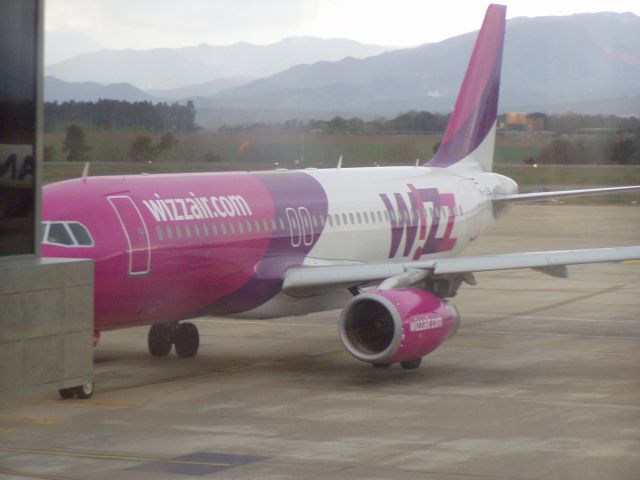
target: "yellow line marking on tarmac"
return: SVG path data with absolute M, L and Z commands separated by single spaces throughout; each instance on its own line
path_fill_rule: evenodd
M 0 473 L 12 475 L 20 477 L 40 479 L 47 480 L 76 480 L 75 477 L 64 477 L 55 475 L 45 474 L 41 474 L 33 472 L 22 471 L 3 468 L 0 468 Z
M 77 400 L 68 399 L 64 400 L 48 400 L 43 402 L 43 403 L 61 406 L 70 405 L 78 405 L 98 408 L 119 409 L 127 410 L 125 409 L 135 409 L 140 408 L 144 405 L 121 402 L 105 400 Z
M 61 422 L 59 420 L 47 418 L 39 418 L 17 417 L 0 417 L 0 420 L 15 423 L 35 425 L 55 425 Z
M 623 262 L 625 264 L 636 264 L 640 265 L 640 260 L 628 260 Z
M 199 465 L 219 467 L 232 467 L 232 464 L 215 462 L 180 460 L 165 459 L 160 457 L 140 456 L 119 454 L 79 451 L 69 451 L 27 448 L 0 447 L 0 452 L 11 453 L 18 453 L 79 458 L 87 458 L 103 460 L 137 461 L 142 462 L 158 462 L 171 464 L 190 465 Z
M 140 404 L 134 404 L 130 403 L 113 401 L 105 400 L 79 400 L 78 402 L 82 404 L 98 408 L 126 409 L 133 409 L 140 408 L 143 406 Z

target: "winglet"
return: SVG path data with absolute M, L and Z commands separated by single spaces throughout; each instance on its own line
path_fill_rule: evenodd
M 439 149 L 429 165 L 435 167 L 449 167 L 460 162 L 462 166 L 490 171 L 492 166 L 502 57 L 506 16 L 506 6 L 491 4 L 488 8 L 481 28 L 450 120 Z

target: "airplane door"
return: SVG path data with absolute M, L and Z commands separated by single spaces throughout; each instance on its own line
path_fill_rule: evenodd
M 122 196 L 109 196 L 108 200 L 114 209 L 122 227 L 128 242 L 129 266 L 129 275 L 143 275 L 149 273 L 151 256 L 150 247 L 150 241 L 148 231 L 141 214 L 137 207 L 129 196 Z

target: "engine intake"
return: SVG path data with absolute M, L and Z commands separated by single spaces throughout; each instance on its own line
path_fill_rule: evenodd
M 459 324 L 459 315 L 455 307 L 431 293 L 416 288 L 403 288 L 388 290 L 373 290 L 354 297 L 343 310 L 340 317 L 339 326 L 341 341 L 349 353 L 360 360 L 381 365 L 414 360 L 418 359 L 434 350 L 456 332 Z

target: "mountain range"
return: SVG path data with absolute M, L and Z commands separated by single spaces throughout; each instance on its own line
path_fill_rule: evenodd
M 395 114 L 409 109 L 450 112 L 472 48 L 476 32 L 413 48 L 374 53 L 362 58 L 336 53 L 340 60 L 316 58 L 285 68 L 273 66 L 271 74 L 260 74 L 257 70 L 219 69 L 214 76 L 211 70 L 200 70 L 199 81 L 180 88 L 147 90 L 145 93 L 159 99 L 194 99 L 199 113 L 207 126 L 221 123 L 230 111 L 259 111 L 263 119 L 265 112 L 272 112 L 275 119 L 284 112 L 298 112 L 298 118 L 320 118 L 343 112 L 368 117 Z M 500 110 L 560 112 L 569 110 L 586 113 L 624 114 L 640 115 L 640 16 L 614 13 L 577 14 L 573 16 L 518 18 L 507 21 Z M 102 71 L 82 70 L 82 62 L 93 64 L 98 61 L 100 52 L 81 55 L 46 70 L 52 75 L 62 71 L 62 66 L 77 65 L 76 76 L 82 72 L 92 80 L 99 79 Z M 165 74 L 178 84 L 182 77 L 171 56 L 163 57 Z M 126 63 L 113 67 L 112 78 L 140 85 L 127 76 Z M 273 53 L 288 43 L 275 44 Z M 314 45 L 332 41 L 314 39 Z M 298 48 L 302 39 L 293 42 Z M 158 57 L 160 50 L 150 52 Z M 166 65 L 172 65 L 168 76 Z
M 223 78 L 238 77 L 262 78 L 296 65 L 324 60 L 333 61 L 349 56 L 362 58 L 381 53 L 390 48 L 374 45 L 368 45 L 345 39 L 322 39 L 311 37 L 293 37 L 268 45 L 256 45 L 244 42 L 226 46 L 203 45 L 180 48 L 164 48 L 148 50 L 102 50 L 86 53 L 47 67 L 47 74 L 69 82 L 92 81 L 104 84 L 127 82 L 143 89 L 173 89 Z

